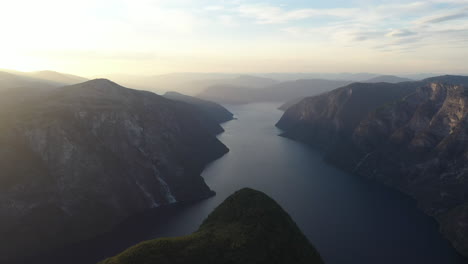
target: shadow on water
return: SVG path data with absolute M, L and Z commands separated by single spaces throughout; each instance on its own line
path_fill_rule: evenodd
M 171 206 L 152 210 L 133 217 L 112 231 L 95 239 L 56 251 L 39 259 L 41 263 L 70 263 L 91 264 L 120 252 L 124 249 L 139 242 L 153 238 L 184 235 L 195 231 L 208 214 L 228 196 L 240 188 L 249 187 L 263 191 L 276 200 L 293 218 L 309 239 L 320 251 L 327 264 L 384 264 L 388 263 L 411 264 L 419 263 L 432 264 L 466 263 L 439 233 L 437 223 L 417 209 L 415 202 L 405 195 L 373 182 L 347 174 L 325 163 L 322 158 L 321 154 L 299 143 L 277 136 L 281 132 L 273 126 L 281 115 L 274 104 L 252 104 L 239 106 L 227 106 L 239 119 L 222 124 L 227 131 L 219 136 L 220 140 L 230 148 L 230 152 L 206 168 L 203 175 L 208 185 L 218 193 L 215 197 L 195 203 Z

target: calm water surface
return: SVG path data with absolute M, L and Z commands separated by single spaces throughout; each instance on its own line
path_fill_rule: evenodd
M 230 152 L 207 167 L 203 174 L 208 185 L 218 193 L 215 197 L 196 203 L 147 212 L 132 218 L 112 232 L 92 241 L 56 252 L 44 258 L 47 263 L 70 263 L 91 264 L 106 257 L 111 256 L 140 241 L 158 237 L 184 235 L 195 231 L 207 215 L 228 196 L 240 188 L 249 187 L 263 191 L 276 200 L 294 219 L 305 234 L 321 253 L 327 264 L 369 264 L 466 263 L 440 235 L 435 221 L 418 210 L 414 201 L 402 194 L 372 182 L 345 173 L 323 162 L 321 154 L 299 143 L 277 136 L 280 132 L 274 125 L 283 113 L 276 110 L 277 104 L 252 104 L 239 106 L 226 106 L 239 118 L 223 125 L 226 131 L 218 138 L 230 148 Z

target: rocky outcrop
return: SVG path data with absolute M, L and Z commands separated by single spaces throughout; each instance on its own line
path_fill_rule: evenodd
M 263 193 L 250 189 L 242 189 L 229 197 L 211 213 L 196 232 L 190 235 L 182 237 L 157 239 L 141 243 L 128 249 L 117 256 L 104 260 L 101 264 L 159 263 L 169 263 L 174 264 L 183 263 L 250 264 L 277 263 L 281 264 L 300 263 L 319 264 L 323 263 L 319 254 L 309 242 L 288 214 L 273 200 Z
M 219 132 L 219 125 L 209 118 L 201 115 L 190 105 L 169 100 L 152 93 L 127 89 L 107 80 L 100 79 L 58 89 L 37 98 L 10 111 L 0 113 L 0 215 L 0 239 L 2 243 L 0 258 L 4 260 L 16 256 L 34 253 L 68 243 L 92 237 L 109 229 L 130 215 L 143 210 L 177 202 L 201 199 L 214 195 L 199 174 L 207 163 L 229 151 L 214 135 Z
M 175 92 L 168 92 L 163 95 L 166 98 L 173 100 L 187 103 L 192 105 L 196 107 L 200 111 L 204 113 L 204 115 L 208 116 L 218 123 L 221 123 L 229 121 L 233 119 L 233 114 L 225 108 L 219 104 L 212 102 L 204 100 L 198 98 L 185 95 Z
M 395 101 L 391 99 L 375 104 L 375 98 L 370 96 L 360 96 L 361 102 L 357 107 L 364 111 L 358 115 L 350 115 L 349 97 L 334 104 L 333 96 L 329 95 L 322 98 L 311 98 L 307 105 L 295 105 L 295 112 L 288 110 L 279 125 L 286 130 L 285 135 L 320 146 L 327 150 L 326 159 L 332 163 L 348 171 L 392 186 L 414 197 L 425 212 L 435 217 L 440 223 L 442 232 L 462 254 L 468 256 L 468 140 L 468 77 L 458 76 L 442 76 L 421 81 L 417 89 Z M 344 109 L 345 114 L 341 115 L 339 109 Z

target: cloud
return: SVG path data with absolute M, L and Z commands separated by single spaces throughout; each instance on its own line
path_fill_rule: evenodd
M 385 35 L 385 31 L 363 31 L 359 32 L 352 33 L 350 34 L 355 36 L 352 38 L 356 41 L 364 41 L 372 39 L 376 39 L 380 38 Z
M 468 0 L 429 0 L 400 4 L 366 5 L 353 8 L 340 10 L 339 15 L 334 17 L 336 9 L 325 9 L 319 11 L 315 9 L 300 13 L 302 16 L 297 15 L 298 10 L 287 11 L 283 8 L 277 7 L 275 15 L 272 13 L 266 17 L 256 16 L 256 23 L 274 22 L 288 24 L 284 27 L 281 27 L 281 31 L 296 38 L 308 39 L 315 42 L 321 41 L 322 45 L 334 45 L 340 47 L 346 47 L 363 48 L 379 50 L 412 50 L 425 47 L 450 46 L 458 48 L 463 45 L 468 45 L 468 36 L 466 31 L 468 23 L 460 23 L 455 20 L 463 20 L 468 17 Z M 301 19 L 312 16 L 320 16 L 321 23 L 308 25 L 302 21 L 297 26 L 295 19 Z M 281 18 L 274 19 L 276 15 Z
M 349 17 L 356 15 L 358 10 L 353 8 L 345 8 L 323 9 L 304 9 L 286 10 L 280 7 L 267 4 L 248 4 L 246 5 L 242 5 L 237 8 L 237 12 L 242 16 L 255 19 L 257 23 L 262 24 L 278 24 L 287 23 L 292 21 L 296 21 L 316 17 L 340 17 L 344 18 Z
M 459 19 L 468 17 L 468 11 L 464 11 L 466 12 L 463 12 L 452 14 L 442 16 L 430 19 L 424 22 L 427 23 L 439 23 L 447 21 Z
M 43 54 L 57 61 L 67 58 L 106 61 L 116 58 L 126 61 L 134 61 L 156 67 L 161 60 L 160 54 L 172 56 L 171 60 L 193 56 L 216 58 L 233 57 L 235 61 L 241 61 L 242 55 L 253 54 L 267 58 L 282 58 L 302 56 L 335 57 L 339 55 L 372 58 L 366 54 L 376 54 L 380 52 L 411 51 L 422 54 L 420 50 L 429 50 L 425 55 L 432 58 L 433 52 L 447 53 L 460 60 L 468 54 L 468 17 L 468 0 L 439 0 L 353 1 L 353 8 L 317 8 L 315 1 L 299 1 L 308 7 L 298 7 L 296 1 L 244 0 L 89 0 L 76 1 L 43 0 L 17 0 L 5 2 L 0 11 L 0 27 L 4 41 L 0 42 L 0 57 L 9 56 L 9 61 L 16 61 L 10 53 L 21 54 L 26 58 L 27 51 L 37 50 L 33 57 Z M 63 53 L 56 56 L 46 51 L 63 49 Z
M 216 6 L 209 6 L 205 7 L 205 10 L 212 11 L 218 11 L 226 9 L 223 7 L 225 6 L 214 5 Z
M 233 16 L 227 15 L 221 15 L 217 17 L 219 21 L 223 26 L 231 27 L 235 27 L 239 26 L 239 24 Z
M 388 37 L 395 37 L 399 38 L 400 37 L 404 37 L 413 36 L 418 34 L 419 33 L 415 32 L 405 29 L 394 29 L 396 30 L 392 30 L 385 35 Z

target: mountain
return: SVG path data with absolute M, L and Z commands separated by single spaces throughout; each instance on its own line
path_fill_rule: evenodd
M 262 88 L 279 83 L 273 79 L 269 78 L 255 76 L 249 75 L 241 75 L 239 76 L 229 80 L 225 80 L 221 82 L 219 80 L 218 83 L 219 83 L 231 85 L 236 86 L 241 86 L 253 88 Z
M 330 73 L 311 72 L 307 73 L 260 73 L 256 75 L 278 80 L 285 81 L 290 81 L 302 79 L 316 79 L 337 80 L 347 80 L 357 82 L 361 82 L 366 80 L 372 78 L 379 76 L 379 74 L 371 73 Z
M 397 83 L 404 82 L 413 81 L 413 80 L 396 76 L 390 75 L 381 75 L 383 76 L 378 76 L 365 81 L 363 82 L 370 83 L 377 83 L 381 82 L 392 83 Z
M 71 84 L 75 84 L 87 81 L 88 79 L 79 76 L 51 71 L 47 70 L 45 71 L 39 71 L 27 73 L 27 75 L 36 78 L 49 81 L 71 85 Z
M 306 99 L 288 109 L 277 125 L 286 131 L 284 135 L 320 147 L 326 151 L 326 160 L 337 166 L 354 174 L 375 180 L 394 187 L 408 194 L 417 200 L 422 210 L 439 221 L 441 231 L 463 255 L 468 256 L 468 199 L 466 194 L 468 189 L 468 144 L 466 140 L 468 127 L 468 77 L 447 75 L 426 79 L 420 82 L 411 82 L 388 85 L 386 92 L 391 94 L 380 93 L 383 84 L 353 84 L 353 89 L 339 89 L 324 95 Z M 407 91 L 400 94 L 392 92 L 399 89 L 404 92 L 406 87 Z M 361 89 L 365 86 L 369 86 L 367 91 Z
M 44 92 L 50 91 L 59 87 L 69 84 L 75 84 L 88 80 L 82 77 L 50 71 L 30 72 L 24 72 L 9 70 L 2 70 L 0 73 L 0 107 L 8 106 L 20 102 L 24 103 L 26 101 L 39 95 Z
M 290 107 L 297 104 L 305 98 L 296 98 L 291 100 L 290 100 L 281 105 L 278 109 L 284 111 L 288 109 Z
M 326 147 L 337 141 L 345 135 L 350 133 L 367 114 L 374 109 L 386 103 L 397 100 L 404 96 L 414 92 L 418 84 L 416 83 L 404 83 L 400 84 L 380 83 L 373 84 L 367 83 L 354 83 L 347 86 L 317 96 L 305 98 L 299 103 L 288 108 L 277 124 L 277 126 L 285 131 L 284 135 L 305 140 L 309 143 Z
M 70 74 L 63 73 L 47 70 L 41 71 L 25 72 L 7 69 L 0 69 L 0 72 L 8 73 L 14 75 L 18 77 L 22 77 L 27 78 L 53 83 L 63 86 L 64 85 L 68 85 L 80 83 L 88 80 L 86 78 Z
M 189 104 L 172 101 L 152 93 L 125 88 L 108 80 L 98 79 L 54 90 L 35 98 L 29 104 L 22 104 L 0 112 L 0 226 L 1 240 L 0 258 L 3 263 L 14 256 L 32 255 L 41 251 L 90 238 L 111 228 L 129 216 L 138 212 L 163 205 L 206 198 L 214 194 L 205 183 L 200 174 L 206 164 L 229 151 L 215 136 L 222 128 L 214 121 Z
M 209 87 L 197 96 L 204 99 L 221 103 L 231 103 L 238 104 L 258 102 L 286 102 L 292 100 L 296 100 L 299 98 L 315 95 L 324 92 L 332 90 L 350 83 L 347 81 L 337 81 L 317 79 L 310 79 L 308 80 L 301 80 L 289 81 L 275 84 L 259 89 L 255 89 L 246 87 L 230 85 L 220 85 Z
M 216 103 L 204 100 L 194 97 L 188 96 L 175 92 L 168 92 L 163 95 L 166 98 L 173 100 L 187 103 L 195 106 L 206 115 L 211 117 L 215 122 L 221 123 L 229 121 L 233 119 L 233 114 L 226 109 L 222 106 Z
M 26 76 L 18 75 L 12 73 L 0 71 L 0 111 L 4 111 L 4 109 L 14 104 L 23 103 L 29 99 L 33 98 L 39 95 L 44 92 L 50 91 L 58 87 L 63 86 L 63 84 L 44 80 Z
M 288 214 L 273 200 L 263 193 L 250 189 L 242 189 L 229 197 L 209 215 L 197 231 L 190 235 L 181 237 L 157 239 L 141 243 L 128 249 L 117 256 L 104 260 L 99 264 L 162 263 L 169 263 L 173 264 L 184 263 L 248 264 L 277 263 L 305 263 L 316 264 L 323 263 L 319 254 L 309 242 Z
M 8 72 L 0 71 L 0 92 L 7 90 L 13 90 L 19 88 L 33 88 L 39 90 L 44 90 L 58 87 L 64 85 L 61 83 L 53 82 L 37 78 L 19 75 L 13 74 Z

